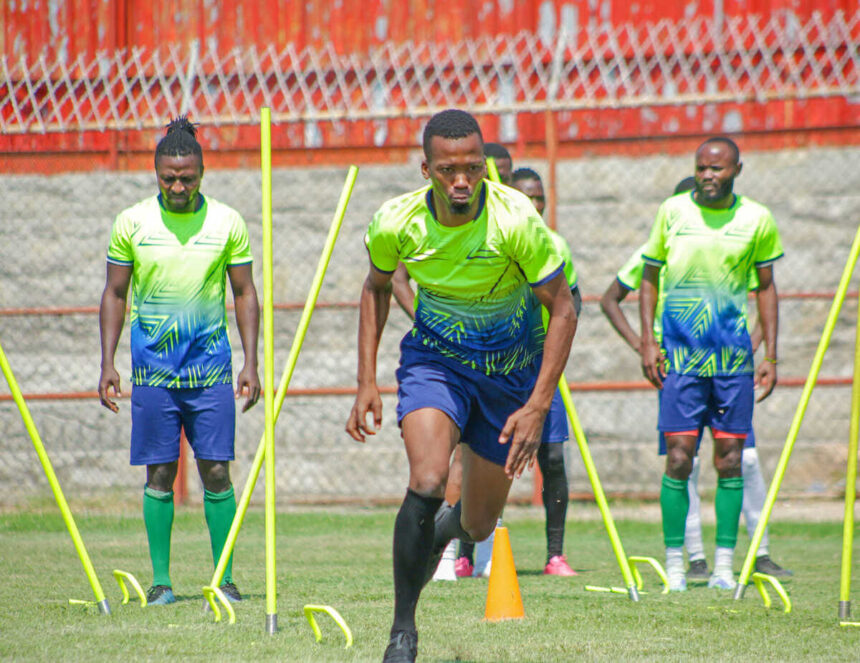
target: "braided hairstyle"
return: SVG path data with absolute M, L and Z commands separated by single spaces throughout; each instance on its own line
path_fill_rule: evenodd
M 166 132 L 157 145 L 155 152 L 155 159 L 157 163 L 159 156 L 181 157 L 191 155 L 195 155 L 199 158 L 201 170 L 203 166 L 203 158 L 202 149 L 196 138 L 197 126 L 188 119 L 187 115 L 180 115 L 174 119 L 167 125 Z

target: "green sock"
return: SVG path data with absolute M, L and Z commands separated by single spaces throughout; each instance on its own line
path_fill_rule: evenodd
M 213 559 L 216 566 L 220 557 L 236 512 L 236 501 L 232 484 L 226 491 L 219 493 L 204 490 L 204 513 L 209 530 Z M 222 583 L 232 582 L 232 553 L 226 567 Z
M 716 545 L 720 547 L 735 548 L 743 499 L 743 477 L 730 477 L 728 478 L 718 478 L 715 500 L 716 524 Z
M 173 491 L 165 492 L 156 490 L 145 485 L 143 501 L 143 516 L 149 544 L 149 549 L 153 570 L 153 586 L 160 585 L 172 586 L 169 574 L 171 535 L 174 513 Z
M 680 548 L 684 545 L 686 519 L 689 508 L 688 480 L 673 479 L 664 474 L 662 480 L 660 499 L 664 538 L 664 543 L 666 547 Z

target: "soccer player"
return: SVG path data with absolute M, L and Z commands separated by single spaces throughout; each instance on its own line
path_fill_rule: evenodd
M 661 205 L 642 255 L 645 265 L 641 284 L 640 307 L 640 354 L 644 374 L 660 391 L 659 430 L 665 435 L 667 450 L 661 497 L 667 575 L 671 591 L 686 590 L 682 548 L 689 505 L 688 486 L 699 430 L 709 424 L 714 438 L 714 463 L 718 476 L 715 504 L 717 523 L 715 565 L 707 586 L 731 590 L 735 585 L 732 564 L 743 497 L 742 448 L 751 428 L 755 384 L 760 388 L 759 401 L 771 394 L 776 382 L 778 305 L 772 263 L 784 254 L 775 223 L 768 209 L 748 198 L 734 194 L 733 185 L 742 168 L 738 146 L 726 137 L 708 138 L 695 152 L 696 186 L 691 195 L 672 196 Z M 749 275 L 754 269 L 758 280 L 756 296 L 765 349 L 764 360 L 756 369 L 747 324 L 746 301 Z M 661 342 L 655 337 L 654 322 L 659 300 Z
M 459 541 L 459 555 L 456 551 L 458 541 L 454 540 L 449 544 L 433 577 L 434 580 L 455 580 L 459 577 L 489 577 L 491 570 L 491 562 L 494 532 L 488 538 L 480 542 Z M 414 300 L 415 294 L 411 287 L 408 272 L 403 263 L 399 263 L 392 280 L 392 293 L 398 304 L 405 313 L 414 319 Z M 500 179 L 503 184 L 511 185 L 512 173 L 512 158 L 508 150 L 499 143 L 488 142 L 483 144 L 484 157 L 493 157 Z M 446 487 L 445 502 L 454 505 L 460 498 L 462 471 L 461 451 L 459 444 L 453 454 Z M 497 524 L 502 525 L 501 516 Z M 477 546 L 477 560 L 474 554 Z
M 409 462 L 409 487 L 395 521 L 393 542 L 394 618 L 384 662 L 414 661 L 417 654 L 416 607 L 420 593 L 450 539 L 483 540 L 492 532 L 506 500 L 511 482 L 534 462 L 546 416 L 576 329 L 576 316 L 560 258 L 538 213 L 523 194 L 487 180 L 481 131 L 473 116 L 454 108 L 433 116 L 424 129 L 422 173 L 431 185 L 387 201 L 374 216 L 365 238 L 371 265 L 360 295 L 358 347 L 358 392 L 345 429 L 354 439 L 363 442 L 382 425 L 382 405 L 376 380 L 376 356 L 390 301 L 392 273 L 402 261 L 417 285 L 414 326 L 401 341 L 397 415 Z M 463 471 L 461 501 L 441 509 L 452 449 L 462 440 Z M 546 331 L 541 319 L 541 304 L 550 312 Z
M 640 336 L 633 329 L 619 305 L 630 292 L 639 289 L 643 271 L 642 252 L 644 246 L 636 250 L 622 268 L 601 298 L 601 309 L 617 332 L 639 354 Z M 685 527 L 684 546 L 688 552 L 689 566 L 686 575 L 687 580 L 708 580 L 710 576 L 705 555 L 702 535 L 698 486 L 699 469 L 698 444 L 697 440 L 697 452 L 688 482 L 689 496 L 689 509 Z M 742 453 L 743 498 L 742 511 L 750 538 L 756 529 L 766 496 L 766 488 L 755 446 L 755 436 L 752 428 L 746 439 Z M 770 558 L 767 530 L 765 530 L 756 558 L 755 571 L 779 577 L 792 576 L 792 572 L 780 566 Z M 753 351 L 757 348 L 760 337 L 760 327 L 756 325 L 751 335 Z M 660 434 L 659 455 L 666 454 L 665 438 Z M 698 430 L 697 439 L 701 440 L 703 430 Z M 758 285 L 754 282 L 751 289 Z
M 543 479 L 542 496 L 546 519 L 547 561 L 543 572 L 547 575 L 571 576 L 578 575 L 570 566 L 563 551 L 566 515 L 569 498 L 568 482 L 564 460 L 563 442 L 569 438 L 566 412 L 560 393 L 557 389 L 545 423 L 542 441 L 537 454 L 538 463 Z M 519 168 L 512 173 L 511 186 L 526 194 L 542 217 L 545 207 L 545 194 L 539 174 L 530 168 Z M 571 250 L 562 236 L 553 230 L 548 228 L 554 243 L 565 261 L 565 274 L 574 302 L 575 311 L 579 317 L 581 307 L 581 295 L 578 287 L 576 271 L 573 264 Z
M 502 145 L 498 143 L 489 142 L 484 144 L 484 153 L 485 157 L 493 157 L 501 182 L 506 185 L 511 185 L 512 181 L 512 173 L 513 167 L 512 162 L 512 158 L 508 150 Z
M 259 399 L 260 383 L 257 370 L 258 300 L 252 277 L 252 259 L 245 222 L 236 211 L 199 191 L 203 174 L 203 156 L 194 125 L 184 116 L 173 120 L 155 149 L 155 170 L 159 192 L 120 213 L 114 222 L 108 253 L 106 283 L 100 304 L 101 372 L 98 388 L 101 403 L 115 413 L 119 408 L 109 392 L 120 393 L 120 377 L 113 362 L 124 321 L 128 288 L 132 285 L 131 328 L 132 377 L 131 416 L 131 465 L 147 465 L 142 508 L 154 578 L 146 597 L 149 605 L 161 605 L 175 602 L 169 570 L 171 533 L 174 513 L 173 490 L 180 448 L 180 428 L 185 429 L 204 488 L 204 513 L 209 530 L 213 559 L 217 563 L 237 508 L 228 465 L 234 457 L 235 404 L 232 383 L 232 364 L 225 305 L 225 275 L 229 277 L 245 362 L 238 376 L 236 396 L 246 393 L 245 412 Z M 230 600 L 242 600 L 232 579 L 232 557 L 220 588 Z

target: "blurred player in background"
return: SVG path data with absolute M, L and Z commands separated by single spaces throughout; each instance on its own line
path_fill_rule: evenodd
M 639 353 L 641 342 L 640 335 L 633 330 L 620 305 L 629 293 L 639 289 L 644 268 L 642 259 L 643 245 L 633 253 L 602 296 L 600 304 L 603 312 L 614 328 L 635 352 Z M 686 576 L 687 580 L 706 581 L 710 578 L 703 542 L 698 487 L 700 462 L 698 454 L 698 448 L 703 432 L 702 428 L 698 431 L 697 452 L 689 479 L 689 509 L 685 527 L 684 546 L 688 552 L 689 566 Z M 749 536 L 753 537 L 766 497 L 766 489 L 755 445 L 755 435 L 752 427 L 742 450 L 743 499 L 742 511 Z M 779 577 L 791 576 L 791 572 L 774 562 L 769 555 L 768 533 L 766 528 L 756 555 L 755 571 Z M 673 195 L 685 193 L 695 188 L 695 177 L 688 177 L 678 182 Z M 754 353 L 761 341 L 761 327 L 757 321 L 751 333 L 751 342 Z M 758 283 L 754 270 L 750 275 L 749 290 L 756 290 Z M 659 455 L 666 455 L 665 437 L 660 433 Z M 655 313 L 655 325 L 659 327 L 660 312 Z
M 546 520 L 547 560 L 543 571 L 545 575 L 573 576 L 577 574 L 570 566 L 563 551 L 566 515 L 569 498 L 569 490 L 564 458 L 564 443 L 569 437 L 567 415 L 560 393 L 557 389 L 544 426 L 543 438 L 537 454 L 539 467 L 543 478 L 542 495 Z M 511 185 L 526 194 L 542 217 L 546 205 L 544 189 L 539 174 L 530 168 L 519 168 L 512 173 Z M 571 292 L 577 317 L 580 313 L 582 300 L 577 281 L 577 274 L 573 264 L 571 250 L 563 237 L 552 229 L 548 228 L 556 248 L 565 260 L 565 276 Z
M 345 429 L 356 440 L 363 441 L 382 425 L 382 405 L 376 380 L 376 356 L 390 301 L 392 274 L 402 261 L 418 286 L 414 326 L 401 341 L 397 414 L 410 468 L 408 490 L 395 522 L 393 549 L 395 600 L 394 618 L 384 662 L 413 662 L 417 654 L 416 607 L 421 590 L 432 575 L 449 540 L 484 540 L 493 531 L 513 480 L 534 462 L 546 417 L 575 332 L 576 316 L 560 258 L 539 215 L 523 194 L 487 181 L 480 127 L 472 116 L 462 111 L 448 110 L 433 116 L 424 129 L 422 173 L 431 185 L 388 201 L 376 212 L 365 237 L 371 265 L 359 299 L 358 392 Z M 451 454 L 462 439 L 463 473 L 461 499 L 456 505 L 442 507 Z M 550 312 L 546 331 L 541 316 L 541 304 Z
M 238 212 L 199 191 L 203 173 L 203 157 L 194 125 L 182 116 L 171 122 L 155 150 L 155 171 L 160 192 L 121 212 L 114 223 L 108 252 L 106 284 L 100 304 L 101 372 L 98 388 L 101 404 L 116 413 L 118 408 L 110 393 L 120 394 L 120 379 L 113 362 L 124 321 L 128 289 L 132 285 L 131 317 L 132 391 L 131 464 L 148 466 L 143 498 L 143 512 L 153 570 L 153 581 L 146 598 L 151 606 L 175 602 L 169 570 L 171 536 L 174 512 L 173 486 L 177 471 L 182 427 L 193 450 L 204 489 L 204 511 L 210 535 L 213 558 L 217 564 L 237 508 L 228 465 L 234 458 L 235 406 L 225 303 L 226 275 L 232 288 L 237 323 L 244 353 L 244 363 L 237 380 L 236 395 L 247 394 L 243 412 L 259 399 L 260 383 L 257 370 L 258 300 L 252 277 L 252 258 L 245 224 Z M 231 601 L 242 598 L 232 579 L 232 557 L 220 588 Z
M 667 574 L 671 591 L 686 590 L 682 548 L 689 505 L 688 479 L 691 472 L 699 430 L 708 424 L 714 436 L 714 463 L 718 476 L 715 504 L 717 522 L 715 564 L 707 586 L 722 589 L 734 589 L 735 583 L 732 564 L 743 497 L 742 448 L 751 429 L 755 384 L 760 388 L 759 401 L 769 396 L 776 383 L 778 304 L 772 264 L 784 254 L 775 222 L 766 207 L 733 192 L 733 185 L 742 168 L 738 147 L 730 139 L 719 137 L 706 140 L 695 152 L 695 190 L 689 195 L 672 196 L 661 205 L 642 255 L 645 263 L 640 294 L 640 354 L 644 375 L 660 390 L 659 429 L 665 435 L 667 451 L 661 494 Z M 755 368 L 747 320 L 746 303 L 750 271 L 755 270 L 758 281 L 756 296 L 765 350 L 764 361 Z M 660 339 L 655 336 L 654 325 L 659 301 Z

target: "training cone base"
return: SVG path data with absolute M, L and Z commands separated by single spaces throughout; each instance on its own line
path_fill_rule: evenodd
M 507 527 L 496 527 L 492 555 L 491 573 L 489 579 L 485 612 L 485 620 L 494 621 L 524 618 L 524 610 L 509 538 Z

